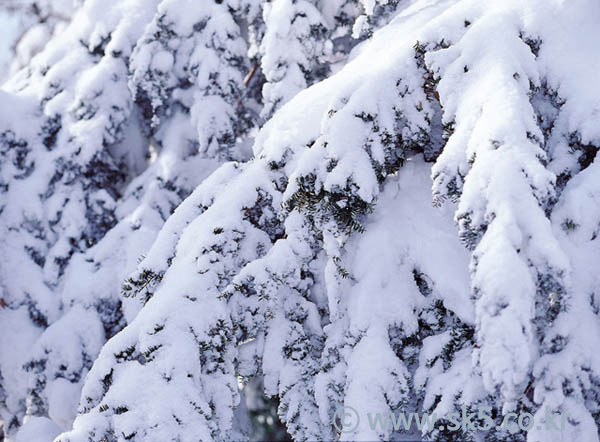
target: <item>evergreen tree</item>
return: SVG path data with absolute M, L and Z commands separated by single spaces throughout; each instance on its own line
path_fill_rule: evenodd
M 16 32 L 11 49 L 14 57 L 6 66 L 7 71 L 14 73 L 27 65 L 35 55 L 43 50 L 47 42 L 64 30 L 69 23 L 82 2 L 75 0 L 4 0 L 0 5 L 0 10 L 11 20 Z
M 35 432 L 60 442 L 117 441 L 217 441 L 288 436 L 295 440 L 370 440 L 519 441 L 600 440 L 600 362 L 594 351 L 600 304 L 595 268 L 599 222 L 597 168 L 599 94 L 596 87 L 599 6 L 593 2 L 503 1 L 287 0 L 128 0 L 110 8 L 98 0 L 92 0 L 79 7 L 71 23 L 0 94 L 0 247 L 7 259 L 0 266 L 0 419 L 8 436 L 35 441 Z M 385 420 L 389 414 L 436 414 L 437 424 L 406 428 Z M 353 407 L 362 420 L 350 433 L 339 431 L 339 407 Z M 508 413 L 530 413 L 537 426 L 499 428 Z M 475 414 L 472 424 L 452 429 L 449 415 Z M 367 414 L 384 417 L 377 428 Z M 565 428 L 548 431 L 549 419 Z
M 319 11 L 309 0 L 275 0 L 266 4 L 264 10 L 265 33 L 261 46 L 261 59 L 263 72 L 266 78 L 266 83 L 263 87 L 264 105 L 262 113 L 266 119 L 270 118 L 275 111 L 297 93 L 316 81 L 324 78 L 327 73 L 327 67 L 325 63 L 327 30 Z
M 144 129 L 144 106 L 135 106 L 136 84 L 129 81 L 129 71 L 140 51 L 133 52 L 137 40 L 144 44 L 143 25 L 152 18 L 153 11 L 132 2 L 121 9 L 109 11 L 104 18 L 104 29 L 110 29 L 111 23 L 119 24 L 108 36 L 102 36 L 101 20 L 92 27 L 100 5 L 92 2 L 86 6 L 63 36 L 34 61 L 32 67 L 13 80 L 11 87 L 20 96 L 39 96 L 43 114 L 36 116 L 35 106 L 28 112 L 39 121 L 40 132 L 36 134 L 26 124 L 17 129 L 7 128 L 3 134 L 3 154 L 14 168 L 3 167 L 7 203 L 3 218 L 6 222 L 5 251 L 15 262 L 4 266 L 3 331 L 7 337 L 3 350 L 4 421 L 10 432 L 17 428 L 25 413 L 29 416 L 49 416 L 64 429 L 71 427 L 83 379 L 104 342 L 125 325 L 125 312 L 119 295 L 121 282 L 134 267 L 139 256 L 146 251 L 164 222 L 179 204 L 220 161 L 230 155 L 231 141 L 212 153 L 199 149 L 197 134 L 188 117 L 189 111 L 178 102 L 171 106 L 168 120 L 154 126 L 151 140 Z M 14 203 L 19 194 L 35 192 L 40 187 L 38 206 Z M 132 22 L 119 19 L 137 8 L 147 11 Z M 9 357 L 15 332 L 19 333 L 17 357 Z M 81 70 L 78 82 L 69 82 L 73 69 Z M 128 317 L 132 319 L 140 308 L 130 304 Z M 99 41 L 99 45 L 91 49 L 83 44 L 88 40 Z M 74 44 L 79 48 L 77 54 L 66 50 Z M 42 116 L 50 112 L 59 112 L 50 118 Z M 28 322 L 31 330 L 24 334 Z M 61 255 L 53 258 L 52 250 Z
M 127 55 L 127 41 L 107 41 L 86 22 L 73 23 L 71 31 L 66 31 L 8 85 L 17 100 L 27 104 L 30 109 L 19 118 L 30 116 L 27 124 L 18 122 L 19 128 L 3 127 L 2 132 L 5 139 L 2 163 L 14 165 L 3 168 L 3 255 L 8 257 L 3 266 L 3 333 L 8 337 L 17 332 L 34 338 L 61 316 L 62 302 L 57 293 L 71 257 L 97 243 L 107 231 L 115 225 L 115 202 L 135 165 L 134 158 L 119 152 L 119 145 L 125 138 L 125 129 L 131 108 L 126 85 L 127 69 L 123 57 Z M 3 346 L 2 370 L 4 379 L 17 375 L 33 342 L 27 339 L 18 339 Z M 18 380 L 4 384 L 15 392 L 6 399 L 9 426 L 15 428 L 25 411 L 24 390 L 27 384 L 25 376 L 18 376 Z M 15 344 L 18 348 L 15 359 L 7 354 Z M 115 14 L 114 9 L 98 19 L 102 22 Z M 18 317 L 20 325 L 16 331 L 11 325 Z M 26 205 L 22 201 L 23 195 L 29 195 Z M 82 365 L 91 366 L 91 359 Z M 111 55 L 103 57 L 105 49 Z M 42 384 L 31 388 L 45 388 Z M 78 42 L 73 49 L 71 41 Z M 81 73 L 73 79 L 74 72 Z

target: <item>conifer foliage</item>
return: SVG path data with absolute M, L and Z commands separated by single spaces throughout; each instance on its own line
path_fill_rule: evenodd
M 0 271 L 0 433 L 7 441 L 222 441 L 289 437 L 294 440 L 599 441 L 600 358 L 594 350 L 600 331 L 600 284 L 596 275 L 600 213 L 598 165 L 600 94 L 597 84 L 600 7 L 595 1 L 441 0 L 128 0 L 113 3 L 91 0 L 75 3 L 44 49 L 0 90 Z M 387 425 L 373 426 L 367 414 L 436 413 L 437 425 L 408 429 Z M 485 408 L 493 425 L 485 431 L 468 425 L 452 430 L 446 415 L 476 413 Z M 362 419 L 350 432 L 340 431 L 337 409 L 350 406 Z M 528 431 L 515 425 L 499 428 L 508 413 L 529 413 L 536 425 Z M 568 414 L 561 431 L 547 431 L 547 420 L 557 413 Z

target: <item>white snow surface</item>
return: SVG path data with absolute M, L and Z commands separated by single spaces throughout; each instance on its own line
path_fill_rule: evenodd
M 596 77 L 600 67 L 600 4 L 595 0 L 491 0 L 419 0 L 400 3 L 392 21 L 356 47 L 338 72 L 310 87 L 305 74 L 332 48 L 308 39 L 315 26 L 333 26 L 332 11 L 308 0 L 275 0 L 263 8 L 264 39 L 258 50 L 265 79 L 261 117 L 269 119 L 258 132 L 241 132 L 242 61 L 248 48 L 244 29 L 231 11 L 259 9 L 253 1 L 126 0 L 111 8 L 99 0 L 87 2 L 72 23 L 0 91 L 1 132 L 21 135 L 36 156 L 31 179 L 21 179 L 19 157 L 1 157 L 0 178 L 10 179 L 10 190 L 1 194 L 0 249 L 7 257 L 0 270 L 0 329 L 1 419 L 23 421 L 14 441 L 86 442 L 95 436 L 147 442 L 227 440 L 245 436 L 239 384 L 262 378 L 266 394 L 280 398 L 279 416 L 294 439 L 387 440 L 400 436 L 389 429 L 372 430 L 364 415 L 405 410 L 447 413 L 489 404 L 501 414 L 527 408 L 543 423 L 545 408 L 571 415 L 564 433 L 528 432 L 527 442 L 598 441 L 600 355 L 594 350 L 600 333 L 600 281 L 596 269 L 600 248 L 600 159 L 585 157 L 600 146 L 600 93 Z M 96 186 L 89 176 L 69 185 L 69 170 L 55 180 L 55 167 L 66 160 L 84 168 L 100 153 L 114 157 L 127 174 L 119 188 Z M 91 247 L 77 245 L 90 207 L 110 210 L 115 222 Z M 351 406 L 364 418 L 353 432 L 338 434 L 330 424 L 338 406 Z M 47 147 L 40 128 L 56 115 L 62 117 L 55 147 Z M 142 280 L 151 277 L 133 299 L 122 299 L 119 288 L 127 278 Z M 363 0 L 355 32 L 387 1 Z M 101 306 L 118 306 L 118 325 L 108 320 Z M 252 142 L 252 159 L 229 149 Z M 32 248 L 46 259 L 41 265 L 31 259 Z M 422 437 L 443 437 L 431 428 Z

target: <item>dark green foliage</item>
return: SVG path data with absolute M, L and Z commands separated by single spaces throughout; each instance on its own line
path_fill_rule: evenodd
M 42 125 L 40 135 L 44 144 L 48 150 L 52 150 L 54 148 L 57 138 L 57 136 L 62 126 L 61 123 L 62 118 L 60 114 L 56 114 L 54 117 L 47 118 L 46 122 Z
M 125 318 L 122 309 L 122 304 L 121 300 L 107 299 L 100 299 L 96 304 L 96 310 L 101 321 L 104 329 L 106 340 L 108 340 L 120 331 L 126 324 Z
M 366 202 L 356 195 L 351 188 L 352 184 L 348 184 L 345 188 L 334 191 L 327 191 L 321 187 L 318 191 L 315 191 L 316 176 L 312 174 L 298 178 L 298 189 L 286 203 L 286 209 L 290 211 L 296 208 L 302 212 L 316 225 L 325 225 L 329 220 L 333 220 L 341 232 L 363 232 L 364 228 L 361 222 L 363 216 L 372 212 L 375 204 Z
M 144 304 L 151 298 L 161 281 L 163 276 L 162 272 L 157 273 L 149 269 L 143 268 L 134 275 L 126 279 L 122 286 L 122 295 L 125 297 L 134 297 L 141 294 L 141 302 Z
M 483 224 L 475 226 L 472 222 L 471 215 L 468 213 L 461 213 L 457 216 L 457 220 L 459 227 L 459 235 L 461 240 L 467 249 L 473 251 L 479 243 L 481 239 L 487 231 L 488 224 Z

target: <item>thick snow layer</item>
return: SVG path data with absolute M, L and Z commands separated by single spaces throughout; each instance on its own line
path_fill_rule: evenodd
M 343 435 L 343 440 L 371 440 L 390 437 L 390 433 L 382 434 L 370 428 L 366 413 L 390 413 L 392 404 L 408 399 L 409 388 L 407 381 L 410 377 L 409 368 L 397 356 L 390 346 L 388 334 L 390 327 L 397 327 L 409 336 L 418 330 L 416 313 L 438 298 L 468 324 L 475 320 L 469 297 L 468 253 L 460 246 L 453 221 L 453 211 L 451 205 L 438 210 L 431 205 L 429 194 L 431 186 L 430 166 L 418 157 L 407 162 L 396 177 L 390 177 L 378 201 L 377 208 L 366 225 L 366 233 L 355 238 L 346 245 L 347 254 L 342 263 L 352 269 L 351 280 L 340 288 L 340 304 L 345 305 L 344 314 L 338 321 L 348 322 L 344 332 L 357 338 L 358 343 L 345 349 L 347 365 L 344 405 L 354 408 L 364 419 L 355 431 Z M 432 280 L 430 299 L 420 293 L 414 279 L 414 269 L 427 274 Z M 335 329 L 337 320 L 327 327 Z
M 60 433 L 60 429 L 52 420 L 45 417 L 31 417 L 25 422 L 16 435 L 15 442 L 51 442 Z
M 352 406 L 361 415 L 402 411 L 448 413 L 490 405 L 498 422 L 504 413 L 527 410 L 543 423 L 546 408 L 572 415 L 564 434 L 496 432 L 486 437 L 534 442 L 568 440 L 598 441 L 600 359 L 594 351 L 599 332 L 600 280 L 596 275 L 600 214 L 599 161 L 595 157 L 600 141 L 600 91 L 597 84 L 600 7 L 595 0 L 489 0 L 333 0 L 329 3 L 311 0 L 127 0 L 109 7 L 101 0 L 84 2 L 69 26 L 0 91 L 0 250 L 6 258 L 0 266 L 0 416 L 9 437 L 34 441 L 64 431 L 57 441 L 82 442 L 98 439 L 154 442 L 223 440 L 247 437 L 248 415 L 240 388 L 261 388 L 279 401 L 278 414 L 293 439 L 386 440 L 420 435 L 370 428 L 366 419 L 351 433 L 337 434 L 331 423 L 338 406 Z M 421 437 L 443 441 L 448 434 L 426 427 Z M 464 438 L 485 439 L 479 432 L 466 431 Z M 363 41 L 349 42 L 351 32 Z

